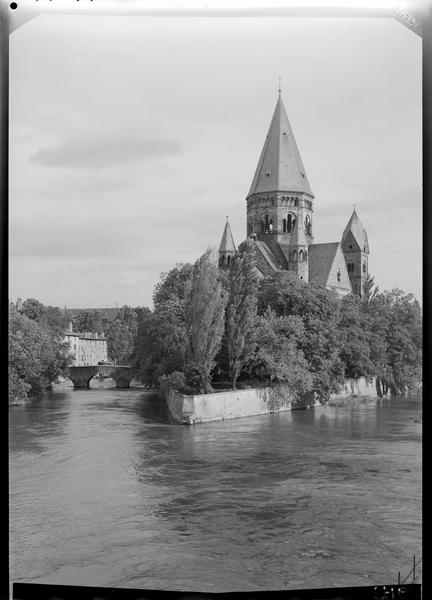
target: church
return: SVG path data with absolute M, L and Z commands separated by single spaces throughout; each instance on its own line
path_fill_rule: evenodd
M 256 267 L 261 278 L 280 270 L 293 272 L 306 282 L 326 287 L 342 296 L 351 293 L 361 296 L 368 276 L 368 265 L 369 247 L 366 231 L 359 219 L 355 209 L 344 230 L 340 241 L 325 243 L 314 243 L 313 232 L 313 214 L 314 198 L 298 148 L 290 125 L 279 88 L 279 95 L 270 125 L 246 201 L 247 207 L 247 237 L 253 240 L 256 247 Z M 219 267 L 228 269 L 236 248 L 229 223 L 227 218 L 219 250 Z

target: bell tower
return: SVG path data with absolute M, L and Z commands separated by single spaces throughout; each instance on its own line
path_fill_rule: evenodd
M 354 207 L 352 215 L 343 233 L 341 244 L 352 288 L 352 293 L 357 295 L 362 296 L 364 291 L 364 284 L 368 276 L 368 268 L 369 246 L 366 231 L 359 218 Z
M 279 95 L 270 125 L 246 201 L 247 205 L 247 237 L 255 233 L 257 241 L 262 241 L 273 251 L 278 253 L 286 269 L 295 272 L 307 282 L 308 278 L 308 245 L 313 243 L 313 202 L 314 198 L 286 112 L 279 87 Z

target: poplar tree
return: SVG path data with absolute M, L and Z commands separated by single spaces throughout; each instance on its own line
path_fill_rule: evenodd
M 199 374 L 199 391 L 207 393 L 212 391 L 210 374 L 216 363 L 215 358 L 220 347 L 224 328 L 224 317 L 227 295 L 223 288 L 214 251 L 207 250 L 205 254 L 195 262 L 192 278 L 192 283 L 185 308 L 185 318 L 187 338 L 187 357 L 192 368 Z
M 110 359 L 120 364 L 128 364 L 131 360 L 134 353 L 138 328 L 138 320 L 135 310 L 130 307 L 125 305 L 119 311 L 117 316 L 108 328 L 106 338 L 107 336 L 108 355 Z
M 254 336 L 254 327 L 257 316 L 257 282 L 258 278 L 255 267 L 255 247 L 251 240 L 247 240 L 234 256 L 230 268 L 228 281 L 229 293 L 226 315 L 225 339 L 228 361 L 229 374 L 233 389 L 236 389 L 236 383 L 243 367 L 253 354 L 255 349 Z

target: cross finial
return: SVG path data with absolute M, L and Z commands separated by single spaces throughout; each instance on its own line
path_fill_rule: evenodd
M 228 216 L 226 216 L 226 220 L 228 223 Z
M 282 90 L 281 89 L 281 78 L 280 76 L 278 77 L 279 83 L 278 92 L 280 96 Z
M 356 205 L 354 202 L 353 207 L 354 212 L 356 209 Z

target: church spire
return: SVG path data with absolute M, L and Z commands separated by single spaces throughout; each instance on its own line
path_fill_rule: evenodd
M 354 207 L 351 217 L 343 233 L 341 243 L 353 294 L 357 294 L 361 297 L 364 293 L 364 285 L 369 273 L 368 268 L 369 245 L 366 231 L 359 218 Z
M 233 238 L 229 223 L 228 217 L 227 215 L 225 226 L 220 245 L 219 250 L 219 266 L 223 267 L 230 266 L 231 261 L 236 249 Z
M 359 250 L 368 254 L 369 254 L 369 248 L 367 235 L 366 231 L 357 214 L 355 205 L 354 204 L 353 212 L 343 233 L 342 238 L 342 244 L 347 241 L 348 236 L 351 233 L 355 241 L 359 245 Z
M 284 106 L 281 93 L 280 80 L 279 85 L 278 99 L 264 145 L 248 195 L 280 191 L 296 193 L 305 193 L 313 198 L 313 196 L 293 133 Z

